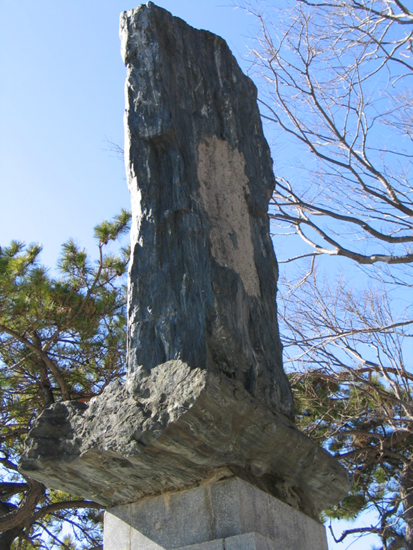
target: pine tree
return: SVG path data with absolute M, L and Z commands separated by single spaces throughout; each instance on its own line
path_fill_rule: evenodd
M 77 400 L 86 401 L 99 394 L 111 381 L 125 374 L 125 313 L 126 301 L 125 274 L 129 257 L 129 249 L 121 247 L 116 255 L 108 250 L 128 229 L 130 214 L 124 210 L 110 222 L 105 221 L 94 229 L 98 245 L 98 258 L 95 262 L 72 240 L 64 244 L 55 272 L 47 269 L 38 262 L 42 246 L 14 242 L 0 249 L 0 468 L 0 549 L 63 548 L 95 548 L 101 546 L 101 507 L 96 503 L 48 489 L 40 483 L 19 474 L 17 466 L 26 435 L 37 416 L 52 403 L 62 400 Z

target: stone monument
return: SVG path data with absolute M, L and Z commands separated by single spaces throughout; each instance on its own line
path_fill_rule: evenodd
M 292 394 L 283 368 L 276 309 L 277 265 L 269 233 L 268 204 L 275 185 L 269 148 L 263 135 L 254 84 L 241 71 L 224 40 L 210 33 L 194 29 L 151 2 L 121 14 L 122 55 L 127 68 L 125 127 L 125 152 L 127 176 L 132 202 L 131 256 L 128 299 L 128 364 L 126 384 L 113 383 L 88 403 L 58 402 L 42 413 L 27 439 L 20 470 L 48 486 L 97 501 L 108 508 L 105 518 L 105 550 L 174 549 L 189 547 L 194 550 L 236 549 L 297 550 L 327 549 L 323 526 L 317 521 L 320 511 L 338 502 L 349 491 L 346 471 L 326 452 L 314 444 L 295 427 Z

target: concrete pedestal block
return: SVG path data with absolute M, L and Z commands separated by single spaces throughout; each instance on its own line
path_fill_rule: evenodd
M 323 525 L 270 495 L 236 477 L 176 493 L 168 493 L 160 496 L 146 498 L 138 502 L 109 509 L 105 514 L 104 527 L 104 550 L 160 550 L 164 549 L 197 550 L 327 550 L 326 534 Z

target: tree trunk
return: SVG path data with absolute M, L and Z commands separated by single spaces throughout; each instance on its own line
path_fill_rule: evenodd
M 14 510 L 0 517 L 0 527 L 1 531 L 0 538 L 0 550 L 10 550 L 13 542 L 17 537 L 23 533 L 24 528 L 31 524 L 30 518 L 39 502 L 44 495 L 45 487 L 40 483 L 24 476 L 28 488 L 22 501 Z
M 24 526 L 26 521 L 33 513 L 37 505 L 44 495 L 45 489 L 44 485 L 26 476 L 23 476 L 27 482 L 28 490 L 25 492 L 24 497 L 20 504 L 14 510 L 0 518 L 0 529 L 5 532 L 9 530 L 11 531 L 15 528 L 20 530 Z
M 20 534 L 23 530 L 19 527 L 15 527 L 15 528 L 5 531 L 4 532 L 0 534 L 0 550 L 10 550 L 13 542 Z
M 405 550 L 413 550 L 413 462 L 411 462 L 403 467 L 401 478 L 401 487 L 400 491 L 403 504 L 404 512 L 403 516 L 406 523 L 406 532 L 405 536 L 406 540 Z

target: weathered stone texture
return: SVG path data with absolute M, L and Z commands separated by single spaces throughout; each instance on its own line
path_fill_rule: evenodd
M 293 414 L 293 401 L 288 381 L 283 371 L 276 307 L 277 265 L 269 233 L 268 204 L 275 184 L 268 145 L 263 135 L 254 84 L 242 72 L 223 39 L 206 31 L 196 30 L 150 2 L 121 15 L 122 54 L 127 68 L 125 130 L 125 150 L 128 181 L 131 194 L 133 219 L 129 301 L 129 345 L 128 368 L 131 373 L 141 366 L 150 369 L 169 360 L 180 358 L 191 366 L 222 373 L 238 380 L 254 397 L 291 418 Z
M 270 154 L 262 132 L 254 84 L 244 76 L 222 38 L 194 29 L 151 3 L 123 14 L 121 21 L 122 53 L 127 66 L 126 156 L 133 215 L 129 300 L 128 372 L 126 384 L 114 383 L 87 404 L 75 402 L 56 403 L 40 415 L 27 439 L 20 470 L 51 487 L 113 506 L 138 501 L 144 497 L 193 487 L 236 476 L 250 483 L 314 518 L 323 509 L 338 502 L 348 491 L 347 473 L 331 456 L 304 436 L 287 417 L 293 417 L 292 395 L 282 364 L 275 303 L 277 266 L 269 233 L 267 207 L 274 185 Z
M 25 453 L 21 462 L 21 471 L 51 487 L 92 499 L 106 506 L 111 506 L 136 501 L 146 496 L 171 491 L 237 475 L 310 516 L 315 517 L 323 509 L 339 501 L 348 491 L 348 480 L 344 469 L 326 452 L 315 445 L 281 414 L 271 411 L 248 393 L 239 382 L 201 369 L 192 369 L 178 359 L 149 370 L 139 368 L 131 374 L 125 386 L 116 383 L 107 387 L 102 395 L 91 400 L 89 404 L 66 402 L 53 405 L 42 414 L 27 439 Z

